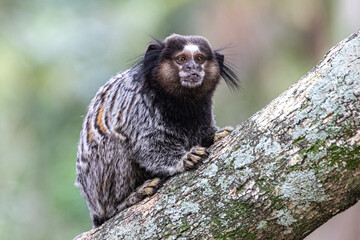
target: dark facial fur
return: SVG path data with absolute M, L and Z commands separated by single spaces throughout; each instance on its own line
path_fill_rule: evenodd
M 167 38 L 162 42 L 158 40 L 150 44 L 145 54 L 144 59 L 139 63 L 142 67 L 142 75 L 146 75 L 151 85 L 173 96 L 180 98 L 184 98 L 199 99 L 213 92 L 222 76 L 230 88 L 238 88 L 238 78 L 231 68 L 224 63 L 224 55 L 217 51 L 212 49 L 209 43 L 205 38 L 197 36 L 184 36 L 173 34 Z
M 212 50 L 207 40 L 201 37 L 172 35 L 163 42 L 158 40 L 150 44 L 143 58 L 138 65 L 112 78 L 103 86 L 99 90 L 89 105 L 80 135 L 80 140 L 78 146 L 76 169 L 77 175 L 76 184 L 87 202 L 94 228 L 99 226 L 105 221 L 124 209 L 140 201 L 145 197 L 154 193 L 159 186 L 159 182 L 170 176 L 194 168 L 206 154 L 205 148 L 210 146 L 214 141 L 214 136 L 217 129 L 212 110 L 212 96 L 221 75 L 230 87 L 237 87 L 238 79 L 231 69 L 224 64 L 224 56 L 217 51 Z

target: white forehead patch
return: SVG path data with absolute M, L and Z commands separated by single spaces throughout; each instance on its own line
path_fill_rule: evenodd
M 187 44 L 189 45 L 185 45 L 184 50 L 187 51 L 191 52 L 192 54 L 196 52 L 197 51 L 199 51 L 199 47 L 197 45 L 191 44 Z

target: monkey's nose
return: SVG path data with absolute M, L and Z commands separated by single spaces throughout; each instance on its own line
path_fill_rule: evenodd
M 186 70 L 189 71 L 195 70 L 197 68 L 196 64 L 192 61 L 190 62 L 186 65 Z
M 194 72 L 190 74 L 192 75 L 190 76 L 195 77 L 199 77 L 200 75 L 198 73 Z

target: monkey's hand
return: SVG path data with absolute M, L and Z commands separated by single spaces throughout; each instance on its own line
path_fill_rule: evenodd
M 215 132 L 214 141 L 215 142 L 219 141 L 220 140 L 229 134 L 234 130 L 234 128 L 230 126 L 225 126 L 227 127 L 222 128 Z
M 186 171 L 194 168 L 200 163 L 201 163 L 204 158 L 208 157 L 209 153 L 207 152 L 206 148 L 198 146 L 195 146 L 191 148 L 189 152 L 188 152 L 182 157 L 181 166 L 184 171 Z

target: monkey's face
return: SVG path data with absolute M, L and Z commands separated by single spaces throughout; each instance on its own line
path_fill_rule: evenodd
M 184 97 L 192 99 L 198 99 L 210 94 L 214 91 L 219 82 L 221 75 L 230 86 L 237 87 L 238 80 L 235 74 L 229 67 L 224 64 L 224 55 L 219 52 L 212 49 L 209 43 L 205 38 L 197 36 L 183 36 L 174 34 L 166 38 L 164 42 L 157 40 L 149 45 L 142 63 L 143 67 L 142 70 L 144 74 L 153 87 L 176 97 Z
M 192 44 L 186 44 L 182 52 L 176 53 L 173 60 L 175 66 L 179 69 L 177 69 L 181 86 L 185 88 L 193 88 L 200 87 L 203 82 L 205 74 L 205 63 L 207 59 L 204 53 L 200 51 L 199 46 Z
M 214 53 L 206 39 L 201 37 L 189 36 L 172 35 L 165 40 L 157 65 L 154 69 L 153 81 L 156 81 L 165 92 L 177 97 L 185 97 L 200 98 L 214 90 L 220 79 L 220 69 Z

